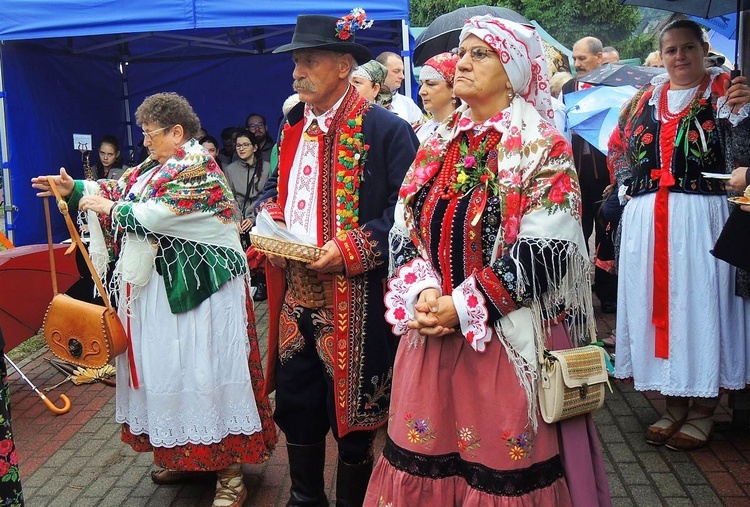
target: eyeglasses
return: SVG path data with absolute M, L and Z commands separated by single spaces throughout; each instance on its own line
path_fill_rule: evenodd
M 476 47 L 468 51 L 473 62 L 478 62 L 482 60 L 491 55 L 497 54 L 492 49 Z M 467 50 L 463 48 L 453 48 L 452 53 L 456 55 L 461 59 L 467 54 Z
M 143 137 L 144 135 L 144 140 L 153 141 L 153 139 L 154 135 L 159 133 L 165 130 L 173 127 L 175 125 L 171 125 L 171 126 L 164 127 L 154 130 L 150 132 L 142 131 Z
M 250 147 L 251 145 L 252 147 L 252 143 L 238 143 L 234 146 L 239 149 L 245 149 Z
M 265 126 L 266 125 L 262 122 L 258 122 L 260 123 L 251 123 L 247 124 L 247 128 L 252 130 L 253 129 L 264 128 Z

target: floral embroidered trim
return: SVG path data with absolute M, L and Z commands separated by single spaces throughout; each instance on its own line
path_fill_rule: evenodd
M 460 452 L 466 452 L 470 454 L 474 457 L 476 456 L 476 449 L 481 448 L 480 442 L 481 440 L 478 436 L 475 428 L 473 425 L 468 427 L 457 427 L 456 430 L 458 448 Z
M 417 258 L 410 262 L 400 267 L 396 275 L 388 282 L 388 291 L 385 296 L 386 316 L 386 321 L 393 326 L 393 332 L 395 336 L 405 335 L 409 330 L 406 323 L 413 318 L 413 308 L 421 291 L 427 288 L 435 288 L 439 290 L 440 282 L 433 267 L 424 258 Z
M 501 471 L 492 469 L 484 465 L 465 460 L 457 453 L 430 455 L 418 453 L 401 448 L 387 436 L 382 456 L 397 470 L 408 472 L 412 476 L 432 479 L 461 478 L 466 481 L 470 488 L 493 495 L 516 499 L 522 496 L 548 487 L 564 477 L 562 462 L 558 454 L 550 459 L 521 468 Z
M 530 458 L 533 445 L 527 432 L 523 432 L 517 436 L 513 436 L 511 432 L 505 430 L 502 439 L 506 441 L 506 446 L 510 448 L 509 453 L 510 456 L 515 462 L 523 458 Z
M 338 20 L 336 24 L 336 36 L 343 41 L 348 40 L 357 30 L 370 28 L 373 24 L 373 20 L 367 20 L 365 9 L 358 7 L 351 10 L 349 14 Z
M 353 229 L 358 226 L 359 200 L 359 187 L 362 180 L 362 172 L 359 168 L 365 165 L 369 145 L 365 144 L 362 129 L 363 113 L 359 110 L 354 118 L 350 118 L 343 122 L 339 143 L 336 167 L 336 212 L 339 231 Z
M 393 506 L 392 502 L 387 502 L 386 504 L 384 497 L 382 496 L 381 495 L 378 501 L 377 506 L 378 507 L 391 507 Z
M 459 319 L 462 333 L 473 349 L 479 352 L 483 352 L 487 343 L 492 338 L 491 329 L 488 325 L 489 313 L 485 303 L 485 299 L 482 293 L 477 287 L 475 275 L 471 275 L 453 290 L 452 297 Z
M 433 439 L 434 441 L 436 437 L 429 419 L 417 419 L 413 417 L 411 413 L 407 413 L 404 417 L 406 421 L 407 431 L 407 438 L 409 442 L 422 445 L 426 448 L 429 448 Z
M 502 316 L 506 315 L 520 307 L 520 302 L 516 300 L 513 295 L 516 291 L 516 287 L 517 281 L 514 272 L 510 270 L 510 266 L 502 260 L 500 260 L 498 267 L 501 274 L 499 275 L 490 269 L 484 269 L 478 273 L 477 282 L 486 295 Z
M 374 410 L 388 407 L 390 390 L 393 374 L 393 369 L 389 368 L 382 378 L 377 375 L 373 375 L 370 380 L 373 387 L 373 393 L 365 392 L 362 394 L 365 399 L 364 408 L 366 410 Z

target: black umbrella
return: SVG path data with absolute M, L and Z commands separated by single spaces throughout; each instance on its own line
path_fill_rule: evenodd
M 415 66 L 423 65 L 428 59 L 440 53 L 452 50 L 459 45 L 460 32 L 466 20 L 474 16 L 488 14 L 500 18 L 532 26 L 525 17 L 510 9 L 502 7 L 480 5 L 482 6 L 463 7 L 437 17 L 417 38 L 413 55 Z
M 618 0 L 621 4 L 628 5 L 648 7 L 705 18 L 711 18 L 742 10 L 747 10 L 750 6 L 750 0 Z
M 622 5 L 628 5 L 648 7 L 705 18 L 712 18 L 735 12 L 739 13 L 744 10 L 750 9 L 750 0 L 618 0 Z M 736 47 L 735 61 L 736 67 L 739 64 L 738 55 L 739 46 L 741 42 L 738 39 Z M 740 15 L 737 15 L 737 33 L 739 34 Z
M 622 63 L 607 63 L 579 77 L 578 80 L 585 83 L 609 86 L 622 86 L 629 85 L 639 88 L 649 83 L 654 76 L 665 72 L 665 68 L 626 65 Z

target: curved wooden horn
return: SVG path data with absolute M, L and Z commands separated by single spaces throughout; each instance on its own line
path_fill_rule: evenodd
M 59 415 L 65 414 L 69 411 L 71 407 L 71 403 L 69 399 L 65 394 L 61 394 L 59 397 L 63 402 L 63 407 L 59 408 L 41 392 L 38 393 L 40 397 L 44 403 L 54 414 Z

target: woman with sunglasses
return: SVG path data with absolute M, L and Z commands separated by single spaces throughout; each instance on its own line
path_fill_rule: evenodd
M 235 215 L 236 205 L 222 171 L 194 137 L 201 123 L 186 99 L 174 93 L 161 93 L 147 97 L 135 113 L 150 155 L 142 164 L 128 170 L 119 181 L 75 181 L 63 170 L 53 179 L 70 207 L 87 213 L 92 234 L 91 253 L 94 264 L 105 270 L 109 253 L 118 253 L 112 286 L 118 297 L 119 316 L 130 337 L 129 352 L 117 357 L 116 421 L 123 423 L 121 439 L 138 452 L 152 452 L 158 469 L 152 472 L 152 481 L 161 484 L 190 480 L 194 471 L 218 472 L 214 507 L 242 506 L 248 494 L 242 480 L 241 463 L 259 463 L 267 460 L 277 440 L 268 399 L 261 395 L 263 380 L 251 301 L 247 296 L 248 265 L 239 238 Z M 48 176 L 31 179 L 40 196 L 49 195 Z M 104 238 L 110 239 L 111 251 L 107 251 Z
M 401 337 L 394 366 L 388 437 L 369 484 L 365 505 L 506 506 L 607 506 L 610 501 L 598 440 L 589 414 L 547 425 L 536 410 L 538 361 L 543 347 L 570 347 L 565 310 L 593 319 L 588 278 L 589 261 L 580 223 L 580 192 L 569 144 L 551 125 L 553 114 L 541 41 L 532 28 L 486 15 L 469 19 L 462 29 L 453 89 L 465 104 L 451 114 L 421 146 L 401 188 L 390 238 L 390 277 L 385 298 L 387 320 Z M 586 330 L 575 328 L 575 336 L 583 340 Z M 576 427 L 569 433 L 564 427 L 572 423 Z

